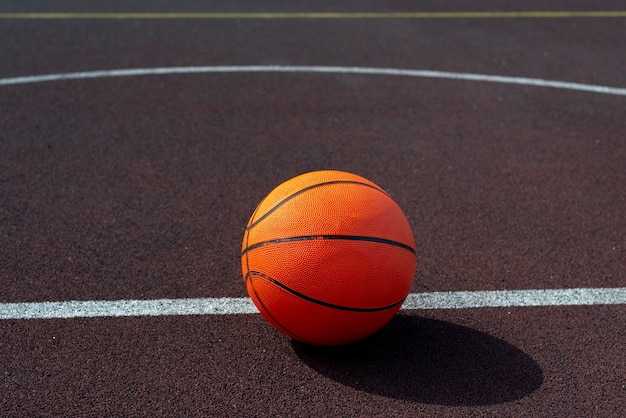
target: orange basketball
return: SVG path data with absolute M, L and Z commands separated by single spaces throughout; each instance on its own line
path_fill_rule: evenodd
M 279 185 L 259 204 L 249 220 L 243 237 L 241 263 L 247 291 L 262 315 L 277 329 L 296 340 L 317 345 L 339 345 L 357 341 L 379 330 L 396 314 L 411 289 L 416 261 L 415 241 L 409 224 L 400 207 L 384 190 L 371 181 L 351 173 L 327 170 L 302 174 Z

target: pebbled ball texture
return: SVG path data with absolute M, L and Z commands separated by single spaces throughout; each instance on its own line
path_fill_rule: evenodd
M 242 246 L 241 265 L 247 291 L 262 315 L 277 329 L 296 340 L 317 345 L 339 345 L 353 342 L 369 336 L 384 326 L 398 311 L 411 288 L 416 264 L 415 243 L 411 228 L 402 210 L 386 192 L 374 183 L 358 175 L 339 171 L 326 170 L 302 174 L 279 185 L 260 203 L 252 215 L 245 230 Z

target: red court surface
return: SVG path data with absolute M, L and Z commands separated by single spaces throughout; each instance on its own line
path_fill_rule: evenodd
M 374 181 L 390 193 L 406 213 L 416 238 L 417 265 L 412 293 L 626 287 L 626 8 L 618 1 L 444 2 L 220 2 L 69 2 L 5 1 L 0 8 L 0 261 L 0 311 L 15 302 L 97 301 L 247 297 L 239 260 L 244 227 L 256 205 L 276 185 L 302 172 L 324 169 L 348 170 Z M 0 416 L 624 416 L 626 412 L 626 305 L 612 302 L 577 306 L 506 306 L 495 308 L 403 310 L 376 335 L 349 347 L 323 348 L 296 343 L 272 328 L 259 314 L 242 314 L 30 319 L 0 319 Z

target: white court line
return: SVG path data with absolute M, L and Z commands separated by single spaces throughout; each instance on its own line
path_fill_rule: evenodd
M 509 84 L 563 89 L 614 95 L 626 96 L 626 88 L 622 88 L 533 78 L 436 71 L 384 68 L 354 67 L 326 66 L 289 66 L 271 65 L 253 66 L 202 66 L 123 69 L 38 75 L 6 78 L 0 78 L 0 85 L 15 85 L 66 80 L 91 79 L 98 78 L 136 76 L 207 73 L 317 73 L 379 75 L 414 77 L 459 80 Z
M 605 94 L 626 96 L 626 89 L 577 83 L 528 78 L 434 71 L 355 67 L 299 66 L 205 66 L 201 67 L 179 67 L 124 69 L 54 74 L 6 78 L 0 78 L 0 85 L 14 85 L 44 82 L 111 77 L 203 73 L 257 73 L 270 72 L 293 73 L 314 73 L 384 75 L 448 79 L 512 84 L 573 90 Z M 208 298 L 198 299 L 123 300 L 119 301 L 86 301 L 11 303 L 0 304 L 0 319 L 16 319 L 131 316 L 236 314 L 249 314 L 258 312 L 250 300 L 246 298 Z M 605 304 L 626 304 L 626 288 L 605 288 L 601 289 L 562 289 L 472 292 L 439 292 L 419 294 L 409 294 L 402 309 L 450 309 L 492 307 L 586 305 Z
M 576 288 L 572 289 L 543 289 L 496 291 L 473 291 L 418 293 L 409 294 L 402 307 L 404 309 L 452 309 L 498 307 L 527 307 L 550 306 L 606 305 L 617 304 L 626 304 L 626 288 Z
M 80 301 L 46 302 L 0 303 L 0 319 L 43 319 L 66 318 L 107 317 L 170 316 L 177 315 L 215 315 L 254 314 L 259 312 L 249 298 L 198 298 L 192 299 L 125 300 L 109 301 Z M 450 309 L 501 307 L 573 306 L 590 305 L 605 305 L 626 304 L 626 288 L 577 288 L 575 289 L 547 289 L 496 291 L 471 291 L 416 293 L 409 294 L 401 309 L 405 310 Z

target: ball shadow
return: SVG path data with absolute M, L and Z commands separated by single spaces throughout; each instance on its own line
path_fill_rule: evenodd
M 317 347 L 294 341 L 292 345 L 295 352 L 305 364 L 321 374 L 347 386 L 363 391 L 388 397 L 439 405 L 490 405 L 516 400 L 528 395 L 540 387 L 543 381 L 543 373 L 538 363 L 522 351 L 502 340 L 481 332 L 447 322 L 407 315 L 398 314 L 387 326 L 374 335 L 360 342 L 340 347 Z

